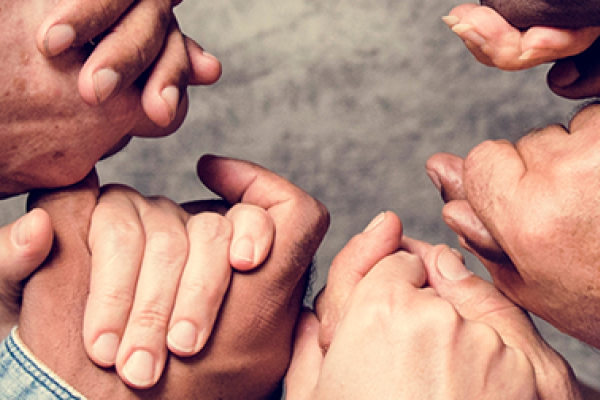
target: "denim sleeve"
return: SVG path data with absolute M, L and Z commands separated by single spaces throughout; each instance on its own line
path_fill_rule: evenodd
M 78 393 L 44 365 L 36 359 L 21 341 L 15 328 L 7 338 L 0 343 L 0 398 L 4 399 L 33 400 L 74 399 L 82 400 L 86 398 Z

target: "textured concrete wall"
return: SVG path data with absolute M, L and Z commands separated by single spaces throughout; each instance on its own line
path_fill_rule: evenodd
M 223 61 L 224 75 L 215 87 L 192 89 L 189 117 L 179 133 L 161 141 L 135 141 L 123 152 L 100 165 L 102 182 L 117 181 L 129 184 L 147 194 L 165 194 L 180 202 L 207 196 L 195 177 L 195 160 L 204 153 L 214 153 L 252 160 L 280 173 L 325 203 L 332 213 L 332 226 L 317 256 L 319 273 L 316 290 L 323 284 L 330 261 L 354 233 L 361 231 L 378 212 L 391 209 L 403 218 L 406 234 L 435 243 L 444 242 L 458 248 L 455 237 L 440 219 L 441 200 L 423 170 L 427 157 L 441 150 L 463 155 L 486 138 L 515 140 L 529 129 L 555 122 L 563 122 L 576 104 L 552 96 L 545 84 L 546 67 L 519 73 L 500 72 L 477 64 L 440 18 L 459 2 L 448 0 L 327 0 L 224 0 L 217 2 L 187 0 L 177 9 L 183 30 Z M 585 345 L 561 335 L 545 324 L 538 323 L 545 336 L 570 360 L 581 378 L 600 385 L 600 357 Z M 3 204 L 4 218 L 13 218 L 22 210 L 19 198 Z M 481 273 L 481 268 L 473 258 L 467 258 L 470 268 Z

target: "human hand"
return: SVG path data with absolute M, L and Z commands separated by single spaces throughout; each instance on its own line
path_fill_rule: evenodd
M 598 157 L 598 128 L 600 121 L 600 105 L 591 105 L 579 112 L 572 120 L 568 128 L 556 125 L 532 132 L 513 145 L 505 141 L 484 142 L 471 151 L 465 161 L 457 157 L 443 154 L 434 156 L 428 163 L 429 174 L 443 194 L 447 203 L 443 212 L 445 222 L 457 233 L 462 244 L 479 258 L 489 271 L 497 287 L 516 303 L 543 318 L 562 331 L 596 347 L 600 346 L 600 337 L 594 327 L 599 321 L 597 311 L 600 307 L 600 290 L 598 282 L 598 256 L 595 246 L 598 231 L 594 222 L 598 215 L 595 193 L 598 188 L 596 173 L 600 165 Z
M 37 202 L 49 212 L 55 222 L 58 246 L 51 260 L 29 280 L 26 287 L 19 331 L 23 340 L 41 361 L 90 399 L 118 398 L 123 399 L 135 398 L 178 399 L 203 398 L 245 399 L 264 398 L 276 388 L 288 366 L 293 333 L 306 283 L 306 271 L 326 230 L 328 218 L 323 206 L 302 191 L 278 176 L 257 166 L 240 161 L 205 156 L 198 164 L 199 174 L 206 185 L 232 204 L 240 202 L 264 208 L 274 220 L 276 233 L 271 253 L 260 267 L 248 272 L 234 274 L 211 336 L 202 351 L 197 356 L 182 358 L 170 355 L 163 375 L 156 386 L 142 392 L 129 389 L 111 369 L 99 369 L 86 357 L 82 337 L 83 318 L 89 282 L 90 256 L 87 247 L 88 223 L 97 198 L 93 185 L 74 187 L 62 192 L 49 193 Z
M 483 64 L 505 70 L 519 70 L 531 68 L 538 65 L 579 54 L 588 49 L 600 35 L 600 27 L 596 26 L 584 27 L 580 29 L 563 29 L 549 26 L 542 23 L 527 27 L 524 31 L 511 24 L 511 20 L 489 7 L 468 3 L 456 7 L 443 19 L 456 34 L 464 41 L 466 46 L 476 59 Z
M 573 99 L 591 97 L 600 93 L 600 65 L 597 61 L 600 50 L 600 44 L 597 39 L 600 34 L 600 18 L 597 12 L 598 4 L 591 1 L 576 5 L 573 10 L 570 3 L 564 1 L 560 7 L 539 4 L 535 7 L 523 2 L 499 1 L 481 1 L 491 7 L 464 4 L 454 8 L 444 20 L 464 42 L 466 46 L 480 63 L 506 70 L 518 70 L 530 68 L 547 62 L 556 61 L 547 76 L 549 88 L 560 96 Z
M 199 353 L 209 337 L 230 280 L 232 266 L 243 271 L 248 271 L 262 263 L 270 251 L 274 233 L 273 221 L 262 208 L 246 204 L 235 204 L 222 216 L 215 212 L 204 212 L 191 216 L 175 203 L 164 197 L 146 198 L 133 189 L 120 185 L 108 185 L 103 188 L 91 220 L 89 245 L 92 257 L 91 285 L 85 313 L 83 335 L 87 353 L 96 363 L 104 367 L 114 366 L 125 381 L 133 387 L 146 388 L 154 385 L 161 375 L 167 356 L 167 347 L 178 356 L 189 356 Z
M 24 282 L 42 263 L 49 253 L 52 244 L 53 234 L 49 217 L 43 210 L 35 209 L 11 224 L 0 229 L 0 338 L 6 337 L 13 326 L 17 324 L 21 306 L 22 288 Z
M 0 172 L 0 198 L 28 191 L 34 188 L 61 187 L 70 185 L 83 179 L 99 159 L 118 150 L 133 136 L 158 137 L 171 133 L 181 124 L 187 111 L 187 96 L 183 100 L 182 104 L 177 110 L 177 116 L 167 128 L 158 128 L 145 114 L 140 101 L 140 90 L 132 86 L 123 90 L 98 107 L 91 107 L 81 100 L 77 90 L 77 79 L 82 65 L 88 54 L 85 49 L 71 49 L 60 56 L 48 60 L 38 51 L 34 38 L 35 30 L 56 3 L 52 0 L 3 1 L 0 21 L 6 32 L 0 38 L 0 47 L 6 50 L 0 63 L 3 73 L 0 77 L 0 89 L 4 95 L 0 103 L 1 117 L 4 122 L 0 152 L 3 156 Z
M 215 57 L 205 51 L 193 40 L 183 35 L 178 26 L 172 8 L 180 1 L 170 0 L 137 0 L 94 2 L 75 0 L 61 0 L 38 28 L 36 38 L 38 48 L 46 57 L 53 57 L 72 47 L 81 47 L 95 40 L 95 47 L 80 72 L 78 85 L 81 96 L 89 105 L 98 105 L 136 82 L 142 85 L 142 105 L 149 118 L 159 126 L 168 126 L 175 117 L 178 106 L 188 85 L 213 84 L 221 75 L 221 65 Z M 138 80 L 143 73 L 143 78 Z
M 350 276 L 366 273 L 364 279 L 358 281 L 346 300 L 331 342 L 325 355 L 319 345 L 319 321 L 310 313 L 305 313 L 298 326 L 294 355 L 286 380 L 286 392 L 290 400 L 324 398 L 430 398 L 459 399 L 502 398 L 579 399 L 579 392 L 570 368 L 539 336 L 527 316 L 491 285 L 470 273 L 457 255 L 445 246 L 433 246 L 407 238 L 403 238 L 403 250 L 383 258 L 373 268 L 370 244 L 376 235 L 383 237 L 387 234 L 395 242 L 399 219 L 387 212 L 385 218 L 369 232 L 357 235 L 335 259 L 345 263 L 332 265 L 332 270 L 345 267 Z M 341 299 L 324 292 L 317 301 L 317 312 L 340 304 L 328 304 L 330 299 Z M 348 285 L 339 272 L 335 270 L 326 290 L 340 283 L 343 293 Z

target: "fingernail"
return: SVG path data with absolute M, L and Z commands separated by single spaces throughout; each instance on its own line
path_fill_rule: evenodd
M 364 230 L 365 233 L 371 231 L 383 222 L 385 218 L 385 212 L 382 212 L 376 216 L 367 226 Z
M 473 26 L 469 24 L 459 24 L 452 26 L 452 31 L 459 35 L 462 39 L 471 41 L 471 42 L 480 47 L 486 43 L 485 39 L 481 36 L 475 31 Z
M 100 335 L 94 344 L 92 350 L 96 358 L 100 361 L 107 366 L 112 366 L 115 362 L 119 344 L 120 344 L 120 339 L 118 335 L 114 333 L 107 333 Z
M 523 52 L 520 57 L 519 55 L 519 60 L 526 61 L 530 60 L 543 59 L 547 57 L 548 57 L 548 51 L 544 49 L 530 49 Z
M 123 369 L 123 373 L 127 380 L 135 386 L 146 387 L 154 383 L 155 369 L 155 362 L 154 357 L 150 352 L 143 350 L 137 350 L 130 356 Z
M 29 245 L 31 238 L 31 232 L 32 226 L 30 214 L 26 214 L 26 215 L 20 218 L 13 227 L 11 234 L 12 239 L 14 244 L 18 247 L 25 247 Z
M 431 181 L 437 189 L 440 193 L 442 188 L 441 180 L 438 174 L 434 171 L 430 170 L 426 170 L 426 172 Z
M 450 250 L 464 265 L 464 258 L 461 252 L 458 250 L 454 248 L 450 248 Z
M 177 87 L 173 86 L 168 86 L 162 90 L 161 95 L 163 100 L 169 109 L 169 117 L 171 122 L 175 118 L 177 107 L 179 103 L 179 91 Z
M 240 260 L 248 262 L 254 262 L 254 242 L 250 238 L 246 237 L 242 237 L 233 244 L 231 252 L 234 257 Z
M 171 347 L 183 353 L 192 353 L 195 349 L 198 338 L 198 333 L 195 325 L 188 321 L 183 320 L 177 323 L 173 326 L 169 332 L 167 339 L 170 346 Z
M 100 103 L 107 99 L 111 95 L 115 89 L 119 81 L 119 76 L 114 70 L 107 68 L 96 71 L 94 75 L 94 85 L 96 98 L 99 104 Z
M 70 47 L 74 42 L 76 33 L 72 26 L 64 24 L 56 25 L 50 28 L 47 32 L 44 39 L 44 47 L 47 54 L 51 56 L 54 56 L 59 54 Z
M 203 55 L 206 57 L 211 58 L 218 61 L 217 57 L 210 53 L 205 51 L 203 51 Z
M 445 23 L 451 28 L 460 22 L 460 21 L 459 17 L 447 15 L 449 16 L 443 16 L 442 19 L 444 23 Z
M 451 249 L 447 248 L 442 251 L 438 258 L 437 263 L 437 267 L 441 275 L 448 280 L 453 281 L 458 281 L 466 278 L 474 274 L 466 268 L 464 264 L 456 255 Z

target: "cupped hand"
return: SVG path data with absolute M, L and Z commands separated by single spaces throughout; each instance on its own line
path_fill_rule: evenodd
M 578 29 L 587 27 L 600 25 L 600 4 L 596 1 L 581 1 L 529 0 L 525 1 L 519 0 L 481 0 L 481 5 L 491 7 L 498 12 L 513 25 L 521 29 L 527 29 L 533 26 L 547 26 L 568 29 Z
M 525 30 L 521 30 L 513 25 L 499 13 L 491 8 L 468 3 L 455 7 L 444 20 L 454 32 L 464 41 L 466 46 L 478 61 L 485 65 L 494 67 L 504 70 L 519 70 L 531 68 L 538 65 L 576 55 L 581 53 L 588 49 L 600 35 L 600 27 L 594 26 L 577 29 L 564 29 L 543 25 L 530 26 Z
M 535 5 L 531 2 L 482 0 L 483 7 L 468 3 L 456 7 L 443 19 L 464 42 L 466 46 L 478 61 L 485 65 L 505 70 L 520 70 L 530 68 L 544 63 L 555 62 L 547 76 L 548 85 L 553 92 L 565 98 L 578 99 L 596 96 L 600 93 L 600 64 L 597 60 L 600 49 L 598 38 L 600 34 L 600 19 L 599 6 L 593 1 L 574 4 L 567 2 L 549 5 L 543 0 L 534 0 Z

